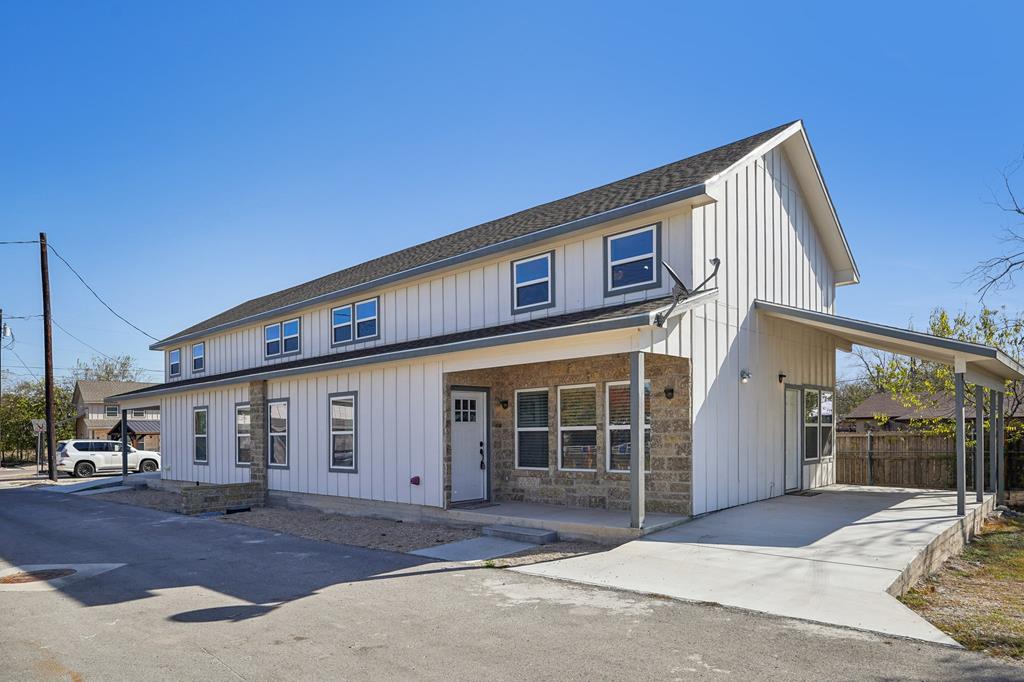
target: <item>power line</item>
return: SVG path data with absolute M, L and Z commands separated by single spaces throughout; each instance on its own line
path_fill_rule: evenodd
M 0 241 L 0 245 L 25 244 L 35 244 L 39 243 L 38 240 L 14 240 L 12 241 Z
M 12 343 L 12 346 L 8 349 L 12 352 L 22 365 L 35 379 L 39 380 L 39 376 L 29 368 L 25 362 L 17 352 L 14 348 Z
M 100 355 L 109 360 L 115 360 L 114 358 L 106 354 L 80 339 L 61 325 L 54 319 L 50 320 L 61 330 L 70 337 L 85 346 L 89 348 Z
M 66 265 L 79 280 L 93 295 L 97 300 L 113 314 L 131 327 L 154 341 L 160 340 L 143 330 L 118 313 L 94 290 L 65 258 L 54 248 L 52 244 L 48 244 L 48 248 Z

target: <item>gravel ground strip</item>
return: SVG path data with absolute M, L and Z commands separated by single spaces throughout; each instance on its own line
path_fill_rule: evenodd
M 400 552 L 407 552 L 417 549 L 477 537 L 481 534 L 476 529 L 454 528 L 437 524 L 426 524 L 332 514 L 313 510 L 304 510 L 271 507 L 223 516 L 222 521 L 237 523 L 323 541 Z
M 316 510 L 302 510 L 277 507 L 268 507 L 222 516 L 220 520 L 328 542 L 399 552 L 405 552 L 481 536 L 479 530 L 471 528 L 455 528 L 437 524 L 428 524 L 349 516 L 321 512 Z M 493 568 L 508 568 L 562 559 L 607 550 L 608 546 L 578 541 L 561 541 L 531 548 L 515 554 L 488 561 L 486 565 Z M 95 494 L 92 498 L 113 502 L 147 507 L 168 512 L 177 512 L 179 507 L 179 493 L 146 489 Z

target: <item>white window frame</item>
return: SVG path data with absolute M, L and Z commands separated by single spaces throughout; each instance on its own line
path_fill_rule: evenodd
M 120 414 L 119 405 L 115 404 L 104 404 L 104 416 L 110 418 L 117 418 Z M 111 414 L 111 408 L 113 408 L 113 414 Z
M 197 342 L 191 346 L 190 350 L 191 360 L 191 366 L 193 374 L 204 372 L 206 367 L 205 364 L 205 342 Z M 197 358 L 195 354 L 197 348 L 201 351 L 199 356 Z M 201 365 L 197 370 L 196 363 L 197 359 L 200 361 Z
M 533 388 L 519 389 L 515 391 L 515 406 L 514 422 L 515 438 L 514 449 L 515 451 L 514 458 L 515 469 L 522 470 L 548 471 L 550 467 L 550 390 L 546 387 L 541 388 Z M 521 432 L 543 432 L 548 435 L 549 446 L 548 451 L 549 463 L 547 467 L 527 467 L 519 465 L 519 441 L 518 434 Z M 548 408 L 548 426 L 542 427 L 520 427 L 518 420 L 518 411 L 519 395 L 523 393 L 540 393 L 543 392 L 548 396 L 549 401 Z
M 610 394 L 611 388 L 624 386 L 628 388 L 632 383 L 629 381 L 615 381 L 613 382 L 607 382 L 605 386 L 605 401 L 604 405 L 605 421 L 605 444 L 606 456 L 605 469 L 607 473 L 622 473 L 627 474 L 631 472 L 631 468 L 619 469 L 611 469 L 611 431 L 616 430 L 620 430 L 631 431 L 631 425 L 614 425 L 611 423 L 610 402 Z M 651 432 L 651 424 L 645 424 L 645 432 Z M 650 380 L 645 380 L 645 386 L 651 386 Z M 653 392 L 652 395 L 652 422 L 653 424 Z M 650 473 L 651 469 L 646 467 L 645 472 Z M 649 455 L 646 459 L 650 459 Z
M 543 309 L 554 305 L 554 250 L 549 252 L 512 261 L 511 266 L 512 298 L 512 310 L 513 314 Z M 517 293 L 520 288 L 537 284 L 547 282 L 547 297 L 546 301 L 521 306 L 517 304 L 518 298 Z M 546 277 L 519 282 L 516 277 L 516 267 L 521 264 L 532 262 L 539 260 L 547 260 L 548 265 Z
M 146 409 L 133 408 L 132 411 L 132 418 L 145 418 L 146 414 Z
M 192 409 L 193 464 L 200 465 L 208 465 L 210 457 L 209 446 L 209 411 L 208 406 L 197 406 Z M 205 433 L 199 435 L 196 431 L 196 415 L 201 412 L 205 414 Z M 200 438 L 204 439 L 205 459 L 200 461 L 197 457 L 197 443 Z
M 358 342 L 374 340 L 381 338 L 380 297 L 376 296 L 332 308 L 330 312 L 331 332 L 330 342 L 332 347 L 338 347 Z M 358 305 L 374 302 L 375 315 L 361 318 L 358 317 Z M 359 335 L 359 322 L 367 322 L 371 320 L 375 321 L 375 333 L 371 335 Z M 334 324 L 334 312 L 347 308 L 350 314 L 348 323 Z M 335 341 L 334 329 L 350 326 L 350 339 L 341 341 Z
M 168 375 L 171 377 L 177 377 L 181 376 L 181 348 L 176 348 L 168 351 Z M 177 354 L 177 363 L 173 359 L 175 354 Z M 176 364 L 178 368 L 176 372 L 174 369 L 174 365 Z
M 591 426 L 579 426 L 563 427 L 561 423 L 562 399 L 562 394 L 563 390 L 586 388 L 590 388 L 594 389 L 595 407 L 597 398 L 596 384 L 590 383 L 588 384 L 582 384 L 558 386 L 557 389 L 558 394 L 557 399 L 557 425 L 558 431 L 557 464 L 559 471 L 578 472 L 584 472 L 591 473 L 596 471 L 597 456 L 595 456 L 595 467 L 591 469 L 583 468 L 567 468 L 562 466 L 562 450 L 563 444 L 562 437 L 562 433 L 566 431 L 593 431 L 595 435 L 595 450 L 598 449 L 597 437 L 599 429 L 597 422 L 597 416 L 595 412 L 595 423 Z
M 245 403 L 235 403 L 234 420 L 235 448 L 235 465 L 239 467 L 247 467 L 251 466 L 251 458 L 249 462 L 243 462 L 239 460 L 240 450 L 240 438 L 244 435 L 249 437 L 250 441 L 250 459 L 252 452 L 252 439 L 251 416 L 251 404 L 247 402 Z M 249 411 L 250 419 L 248 434 L 241 434 L 238 430 L 238 419 L 239 411 L 243 409 Z
M 660 285 L 660 273 L 661 269 L 660 256 L 660 243 L 661 223 L 655 223 L 612 235 L 605 236 L 605 292 L 606 296 L 653 288 Z M 612 272 L 615 265 L 625 264 L 650 258 L 652 261 L 652 279 L 645 282 L 636 282 L 622 285 L 618 287 L 614 286 Z M 612 243 L 619 239 L 629 237 L 644 232 L 652 232 L 652 251 L 647 253 L 616 260 L 612 260 Z
M 288 398 L 269 399 L 266 404 L 267 436 L 267 468 L 284 469 L 289 468 L 290 462 L 290 407 Z M 285 429 L 283 433 L 275 433 L 271 430 L 272 426 L 271 407 L 276 404 L 285 404 Z M 285 464 L 272 464 L 273 446 L 273 438 L 285 438 Z
M 358 443 L 357 439 L 358 423 L 358 399 L 357 392 L 351 391 L 332 394 L 328 396 L 328 421 L 329 439 L 328 444 L 329 448 L 328 457 L 329 470 L 333 472 L 346 473 L 358 473 Z M 353 444 L 353 463 L 351 467 L 334 466 L 334 435 L 351 435 Z M 333 426 L 332 409 L 335 401 L 348 401 L 351 400 L 353 418 L 351 430 L 335 430 Z

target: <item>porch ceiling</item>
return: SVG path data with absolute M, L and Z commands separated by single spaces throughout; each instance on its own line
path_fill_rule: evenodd
M 949 365 L 965 373 L 967 381 L 1000 391 L 1005 390 L 1004 381 L 1024 378 L 1024 367 L 998 349 L 993 347 L 941 337 L 860 320 L 776 304 L 757 299 L 754 306 L 759 313 L 826 332 L 847 342 Z

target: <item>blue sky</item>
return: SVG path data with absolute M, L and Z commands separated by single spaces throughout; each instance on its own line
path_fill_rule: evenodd
M 1019 86 L 1021 9 L 1010 4 L 948 5 L 806 3 L 425 3 L 38 3 L 6 3 L 0 14 L 0 239 L 34 238 L 40 229 L 118 311 L 155 336 L 164 336 L 242 301 L 403 247 L 662 164 L 796 118 L 804 119 L 862 273 L 863 284 L 839 290 L 838 313 L 898 325 L 923 324 L 933 306 L 977 306 L 972 290 L 956 285 L 970 265 L 997 250 L 996 235 L 1008 219 L 988 202 L 1000 171 L 1024 150 L 1024 96 Z M 131 353 L 148 369 L 162 367 L 145 338 L 108 314 L 59 262 L 51 262 L 54 319 L 107 354 Z M 0 304 L 9 315 L 40 312 L 38 252 L 29 246 L 0 246 Z M 18 353 L 32 369 L 42 365 L 41 326 L 37 320 L 14 320 Z M 55 365 L 65 369 L 93 352 L 55 328 Z M 1021 292 L 992 301 L 1014 305 Z M 7 353 L 4 365 L 25 372 Z

